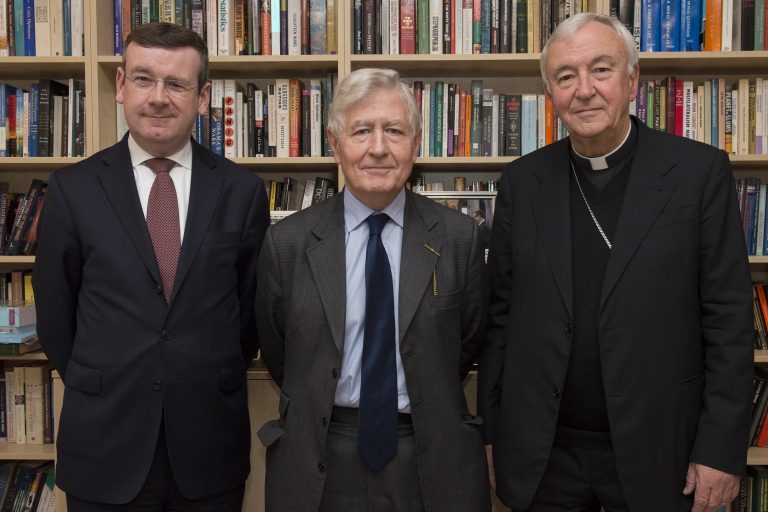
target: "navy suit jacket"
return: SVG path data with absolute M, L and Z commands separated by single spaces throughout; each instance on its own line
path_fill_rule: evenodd
M 182 493 L 191 499 L 218 493 L 243 484 L 249 472 L 250 431 L 246 393 L 246 366 L 258 349 L 253 308 L 257 258 L 269 220 L 265 190 L 261 179 L 193 142 L 193 157 L 188 216 L 170 305 L 164 300 L 160 276 L 136 187 L 126 138 L 80 163 L 51 173 L 39 227 L 39 245 L 33 277 L 38 318 L 38 331 L 45 353 L 59 371 L 66 386 L 58 433 L 57 483 L 64 491 L 85 499 L 105 503 L 126 503 L 139 492 L 151 464 L 163 418 L 172 470 Z
M 631 511 L 665 511 L 690 510 L 690 503 L 682 494 L 689 460 L 732 473 L 744 472 L 753 370 L 752 303 L 749 268 L 734 183 L 726 154 L 712 147 L 640 126 L 635 154 L 604 277 L 598 316 L 598 343 L 613 447 L 620 483 Z M 569 141 L 563 140 L 508 164 L 503 172 L 494 219 L 490 256 L 491 298 L 487 343 L 480 358 L 478 404 L 484 423 L 486 441 L 493 444 L 498 496 L 514 510 L 527 509 L 542 478 L 552 446 L 569 359 L 573 316 L 573 271 L 571 257 Z

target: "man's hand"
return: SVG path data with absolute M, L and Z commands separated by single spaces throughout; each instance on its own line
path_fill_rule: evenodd
M 739 476 L 723 472 L 694 462 L 690 462 L 686 477 L 686 483 L 682 494 L 689 495 L 695 490 L 693 507 L 691 512 L 704 512 L 729 503 L 734 500 L 739 491 Z
M 495 491 L 496 489 L 496 484 L 494 464 L 493 457 L 492 445 L 490 444 L 485 445 L 488 468 L 488 471 L 491 488 Z

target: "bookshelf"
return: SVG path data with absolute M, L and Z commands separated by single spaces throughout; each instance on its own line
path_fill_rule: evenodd
M 215 56 L 210 58 L 210 77 L 260 81 L 282 78 L 316 78 L 332 71 L 342 78 L 354 70 L 366 67 L 388 67 L 398 70 L 406 81 L 450 79 L 467 86 L 473 78 L 481 78 L 492 87 L 515 93 L 540 93 L 539 53 L 468 55 L 357 55 L 352 53 L 352 2 L 337 2 L 338 53 L 333 55 L 271 56 Z M 84 0 L 84 57 L 0 57 L 0 75 L 5 80 L 20 80 L 77 78 L 86 81 L 86 154 L 91 155 L 117 142 L 115 100 L 115 72 L 122 58 L 113 54 L 113 2 L 98 0 Z M 694 78 L 763 76 L 768 68 L 768 51 L 741 52 L 661 52 L 640 54 L 640 64 L 642 77 L 660 77 L 672 74 Z M 332 157 L 268 158 L 243 157 L 233 160 L 267 180 L 289 175 L 300 180 L 313 176 L 333 177 L 341 190 L 343 175 Z M 515 157 L 419 157 L 415 166 L 414 173 L 445 173 L 466 175 L 499 174 L 503 165 Z M 0 158 L 0 179 L 9 182 L 13 190 L 26 190 L 31 178 L 43 178 L 57 168 L 77 162 L 83 158 Z M 265 370 L 249 370 L 248 379 L 252 427 L 254 433 L 262 423 L 276 415 L 277 391 Z M 245 510 L 261 511 L 264 507 L 260 501 L 264 470 L 264 451 L 254 434 L 252 448 L 253 470 L 247 486 Z M 53 460 L 56 452 L 52 446 L 13 445 L 0 443 L 0 460 L 18 459 Z M 768 179 L 768 155 L 730 155 L 731 162 L 737 174 L 756 173 Z M 0 269 L 32 268 L 34 256 L 12 257 L 0 256 Z M 768 275 L 768 256 L 752 256 L 749 261 L 755 275 Z M 768 448 L 749 448 L 749 464 L 768 464 Z M 27 361 L 45 359 L 42 353 L 1 359 Z M 755 351 L 756 364 L 768 364 L 768 351 Z M 66 510 L 62 499 L 58 511 Z

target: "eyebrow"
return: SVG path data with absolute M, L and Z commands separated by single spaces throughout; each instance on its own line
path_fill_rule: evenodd
M 186 84 L 192 84 L 195 83 L 185 78 L 181 78 L 174 75 L 170 75 L 161 80 L 166 81 L 170 80 Z M 141 65 L 139 65 L 132 69 L 132 73 L 144 73 L 150 75 L 154 75 L 154 73 L 151 73 L 149 69 Z
M 615 65 L 616 59 L 608 54 L 601 54 L 593 58 L 589 63 L 590 68 L 596 64 L 601 62 L 606 61 L 610 64 Z M 557 67 L 554 72 L 555 76 L 559 74 L 564 71 L 574 69 L 574 66 L 568 64 Z

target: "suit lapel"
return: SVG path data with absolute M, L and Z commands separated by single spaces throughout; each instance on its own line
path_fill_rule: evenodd
M 312 231 L 317 238 L 317 242 L 306 249 L 307 258 L 333 338 L 339 352 L 343 350 L 345 327 L 346 295 L 345 234 L 343 203 L 344 193 L 338 193 L 332 199 Z
M 569 314 L 573 314 L 572 304 L 573 298 L 571 226 L 570 202 L 569 153 L 569 145 L 565 139 L 552 146 L 552 150 L 555 154 L 548 160 L 553 162 L 550 166 L 539 169 L 535 173 L 539 181 L 538 187 L 533 188 L 530 198 L 537 229 L 548 261 L 562 300 Z
M 602 308 L 621 275 L 671 196 L 676 184 L 670 180 L 664 180 L 665 175 L 676 165 L 674 159 L 664 151 L 664 144 L 660 137 L 651 130 L 639 123 L 638 146 L 634 156 L 621 210 L 615 231 L 613 245 L 606 268 L 602 290 L 600 308 Z
M 224 200 L 221 196 L 221 190 L 223 182 L 223 174 L 215 170 L 216 162 L 194 142 L 192 142 L 192 150 L 193 154 L 189 204 L 184 234 L 171 301 L 172 302 L 181 286 L 196 255 L 205 234 L 208 230 L 211 218 L 219 201 Z
M 131 159 L 126 135 L 120 143 L 103 152 L 102 162 L 103 166 L 98 170 L 98 177 L 110 203 L 115 213 L 148 270 L 157 282 L 161 282 L 157 263 L 139 198 L 135 179 L 132 172 Z
M 433 211 L 420 207 L 419 198 L 409 191 L 406 192 L 400 271 L 398 307 L 399 331 L 399 339 L 401 343 L 420 304 L 435 270 L 438 258 L 436 253 L 441 253 L 441 241 L 432 236 L 431 232 L 438 223 L 438 219 Z M 432 250 L 424 246 L 429 246 Z

